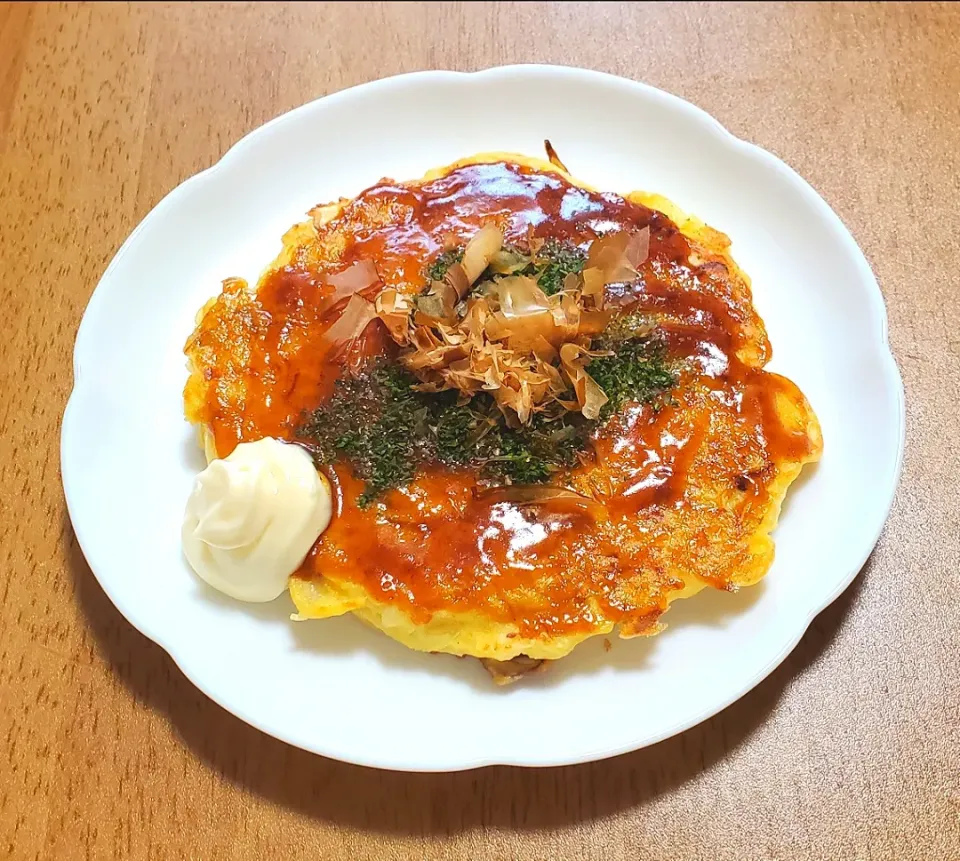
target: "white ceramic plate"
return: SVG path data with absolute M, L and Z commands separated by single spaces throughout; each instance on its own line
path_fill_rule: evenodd
M 703 721 L 751 689 L 788 654 L 815 616 L 851 582 L 879 537 L 898 480 L 904 435 L 902 383 L 887 343 L 884 301 L 864 257 L 836 215 L 806 182 L 772 155 L 733 137 L 705 113 L 676 97 L 635 82 L 572 68 L 521 65 L 471 74 L 424 72 L 378 81 L 321 99 L 275 119 L 237 143 L 218 164 L 175 189 L 148 215 L 120 249 L 95 290 L 76 339 L 75 386 L 62 423 L 62 473 L 70 514 L 85 556 L 107 594 L 132 624 L 167 650 L 191 681 L 225 708 L 264 731 L 306 749 L 347 761 L 403 770 L 455 770 L 488 764 L 555 765 L 601 758 L 648 745 Z M 477 661 L 413 653 L 351 618 L 292 624 L 288 597 L 262 607 L 239 604 L 214 594 L 192 575 L 180 552 L 179 530 L 184 502 L 203 460 L 182 414 L 181 393 L 186 374 L 182 348 L 198 309 L 230 274 L 253 280 L 280 248 L 280 235 L 316 203 L 354 194 L 386 175 L 403 180 L 480 150 L 505 150 L 540 155 L 548 137 L 574 174 L 602 190 L 656 190 L 732 237 L 734 257 L 753 278 L 756 307 L 768 326 L 775 356 L 770 368 L 792 377 L 809 397 L 821 421 L 826 446 L 821 464 L 806 471 L 789 494 L 777 534 L 777 560 L 762 586 L 734 595 L 706 592 L 669 610 L 667 632 L 651 640 L 617 641 L 608 654 L 597 637 L 540 675 L 506 689 L 495 688 Z M 511 112 L 509 122 L 494 123 L 480 106 L 516 103 L 537 108 Z

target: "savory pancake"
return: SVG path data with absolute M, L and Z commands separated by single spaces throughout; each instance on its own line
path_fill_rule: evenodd
M 590 433 L 587 447 L 527 483 L 520 472 L 483 473 L 473 460 L 417 463 L 396 487 L 373 468 L 360 475 L 348 442 L 334 434 L 338 456 L 321 460 L 337 494 L 334 519 L 288 584 L 301 620 L 353 613 L 410 648 L 483 658 L 499 681 L 566 654 L 585 638 L 617 630 L 622 638 L 656 633 L 669 603 L 710 586 L 728 591 L 758 582 L 773 562 L 773 530 L 785 493 L 804 465 L 819 458 L 822 446 L 817 418 L 793 382 L 764 370 L 771 347 L 752 302 L 748 280 L 729 256 L 729 239 L 658 196 L 638 192 L 622 197 L 589 189 L 556 163 L 501 153 L 462 160 L 413 182 L 383 181 L 353 198 L 318 207 L 284 236 L 282 252 L 252 290 L 240 279 L 225 280 L 222 293 L 202 310 L 186 348 L 191 374 L 185 389 L 185 415 L 199 428 L 208 459 L 227 456 L 238 443 L 273 436 L 323 451 L 318 435 L 336 421 L 343 377 L 401 355 L 416 375 L 417 399 L 459 393 L 453 411 L 487 399 L 499 418 L 504 440 L 487 459 L 496 468 L 515 433 L 550 403 L 580 410 L 576 433 Z M 595 306 L 574 309 L 580 327 L 573 352 L 524 345 L 528 361 L 511 384 L 499 362 L 518 333 L 498 338 L 490 320 L 481 342 L 495 371 L 476 372 L 477 357 L 463 346 L 476 296 L 458 289 L 453 320 L 396 332 L 393 323 L 422 318 L 449 278 L 430 268 L 493 227 L 508 254 L 502 270 L 479 277 L 488 292 L 519 271 L 540 284 L 560 270 L 550 307 L 556 320 L 563 294 L 587 295 L 601 237 L 623 236 L 635 253 L 630 273 L 602 281 Z M 563 270 L 557 258 L 536 268 L 538 248 L 571 249 L 581 269 Z M 364 440 L 406 458 L 414 450 L 379 426 L 382 438 Z M 610 335 L 626 319 L 633 328 L 625 341 Z M 635 400 L 627 384 L 649 386 Z M 424 418 L 435 437 L 442 419 Z M 583 321 L 604 321 L 586 336 Z M 527 387 L 533 365 L 544 373 Z

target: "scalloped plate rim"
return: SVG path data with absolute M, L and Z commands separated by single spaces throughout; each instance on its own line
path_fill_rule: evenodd
M 64 411 L 61 433 L 61 469 L 66 502 L 76 537 L 92 571 L 112 603 L 135 628 L 166 651 L 187 679 L 209 698 L 245 722 L 274 737 L 311 752 L 353 764 L 401 771 L 446 772 L 496 765 L 540 767 L 578 764 L 621 755 L 656 743 L 705 721 L 741 698 L 768 676 L 794 649 L 814 618 L 840 596 L 857 576 L 878 541 L 893 502 L 902 469 L 905 441 L 905 394 L 900 372 L 889 344 L 887 312 L 882 293 L 865 256 L 840 218 L 807 181 L 778 157 L 756 145 L 737 137 L 707 112 L 680 97 L 653 86 L 611 74 L 569 66 L 517 64 L 468 72 L 433 70 L 412 72 L 366 82 L 323 96 L 281 114 L 247 133 L 229 148 L 216 163 L 183 181 L 165 195 L 150 211 L 124 241 L 105 270 L 91 296 L 78 329 L 73 358 L 74 384 Z M 859 563 L 837 580 L 835 588 L 805 611 L 802 623 L 793 628 L 776 654 L 749 681 L 695 715 L 681 720 L 656 735 L 615 747 L 606 747 L 536 760 L 513 761 L 495 756 L 463 761 L 426 764 L 418 760 L 383 763 L 348 754 L 339 749 L 289 734 L 224 700 L 191 671 L 189 655 L 182 653 L 175 642 L 156 629 L 89 562 L 91 557 L 71 488 L 68 440 L 72 432 L 74 414 L 83 394 L 83 361 L 98 314 L 114 288 L 110 276 L 123 256 L 133 247 L 138 236 L 190 194 L 199 191 L 204 180 L 236 162 L 250 144 L 276 130 L 293 117 L 316 110 L 319 104 L 350 97 L 358 91 L 414 84 L 421 80 L 441 78 L 475 79 L 530 71 L 592 80 L 599 85 L 627 87 L 656 98 L 695 118 L 729 145 L 783 175 L 843 240 L 862 277 L 861 283 L 869 288 L 864 295 L 877 325 L 877 355 L 886 383 L 893 383 L 894 408 L 898 425 L 898 447 L 889 476 L 887 497 L 882 502 L 869 545 L 865 544 Z

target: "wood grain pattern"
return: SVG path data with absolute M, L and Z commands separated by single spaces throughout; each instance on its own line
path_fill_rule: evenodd
M 960 859 L 960 642 L 958 472 L 960 453 L 960 5 L 405 4 L 98 5 L 0 5 L 0 288 L 4 297 L 0 368 L 0 856 L 18 858 L 502 858 L 796 859 Z M 241 135 L 276 114 L 331 91 L 384 75 L 430 67 L 472 69 L 515 61 L 556 62 L 597 68 L 647 81 L 694 101 L 741 135 L 780 155 L 816 186 L 851 228 L 878 274 L 890 310 L 890 336 L 907 384 L 909 434 L 903 482 L 882 540 L 855 585 L 818 618 L 787 662 L 756 690 L 709 722 L 649 749 L 607 762 L 541 771 L 499 768 L 449 776 L 382 773 L 315 758 L 268 738 L 229 716 L 191 687 L 164 653 L 133 630 L 107 601 L 81 557 L 65 514 L 57 462 L 59 421 L 70 386 L 75 329 L 98 278 L 123 239 L 168 189 L 216 160 Z

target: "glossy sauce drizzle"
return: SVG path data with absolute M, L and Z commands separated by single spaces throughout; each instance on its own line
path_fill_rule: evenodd
M 289 437 L 300 415 L 326 399 L 342 367 L 323 353 L 320 335 L 339 315 L 322 274 L 358 259 L 373 259 L 384 284 L 410 292 L 423 289 L 425 265 L 445 247 L 466 242 L 484 222 L 497 221 L 509 241 L 524 245 L 530 234 L 585 244 L 608 230 L 651 227 L 650 253 L 636 282 L 613 289 L 610 299 L 624 310 L 648 313 L 658 320 L 671 356 L 682 370 L 674 401 L 661 409 L 630 406 L 597 435 L 594 462 L 561 479 L 599 502 L 588 510 L 553 505 L 523 506 L 475 499 L 476 477 L 470 472 L 433 468 L 365 510 L 355 504 L 362 487 L 344 464 L 335 467 L 339 512 L 306 561 L 302 573 L 359 582 L 379 601 L 398 604 L 420 622 L 437 610 L 473 610 L 516 625 L 525 636 L 586 630 L 607 619 L 640 629 L 663 610 L 666 595 L 694 571 L 724 589 L 753 561 L 745 541 L 764 515 L 768 488 L 784 462 L 808 459 L 812 446 L 804 421 L 806 402 L 791 382 L 761 370 L 770 351 L 745 282 L 716 255 L 692 244 L 665 215 L 612 194 L 588 192 L 558 177 L 504 162 L 461 167 L 434 181 L 408 185 L 383 183 L 360 194 L 284 267 L 266 276 L 252 305 L 203 321 L 201 339 L 217 357 L 204 372 L 214 379 L 204 412 L 222 457 L 239 441 L 269 435 Z M 372 356 L 391 348 L 378 323 L 368 328 L 361 351 Z M 228 364 L 241 369 L 246 388 L 241 398 L 229 384 Z

